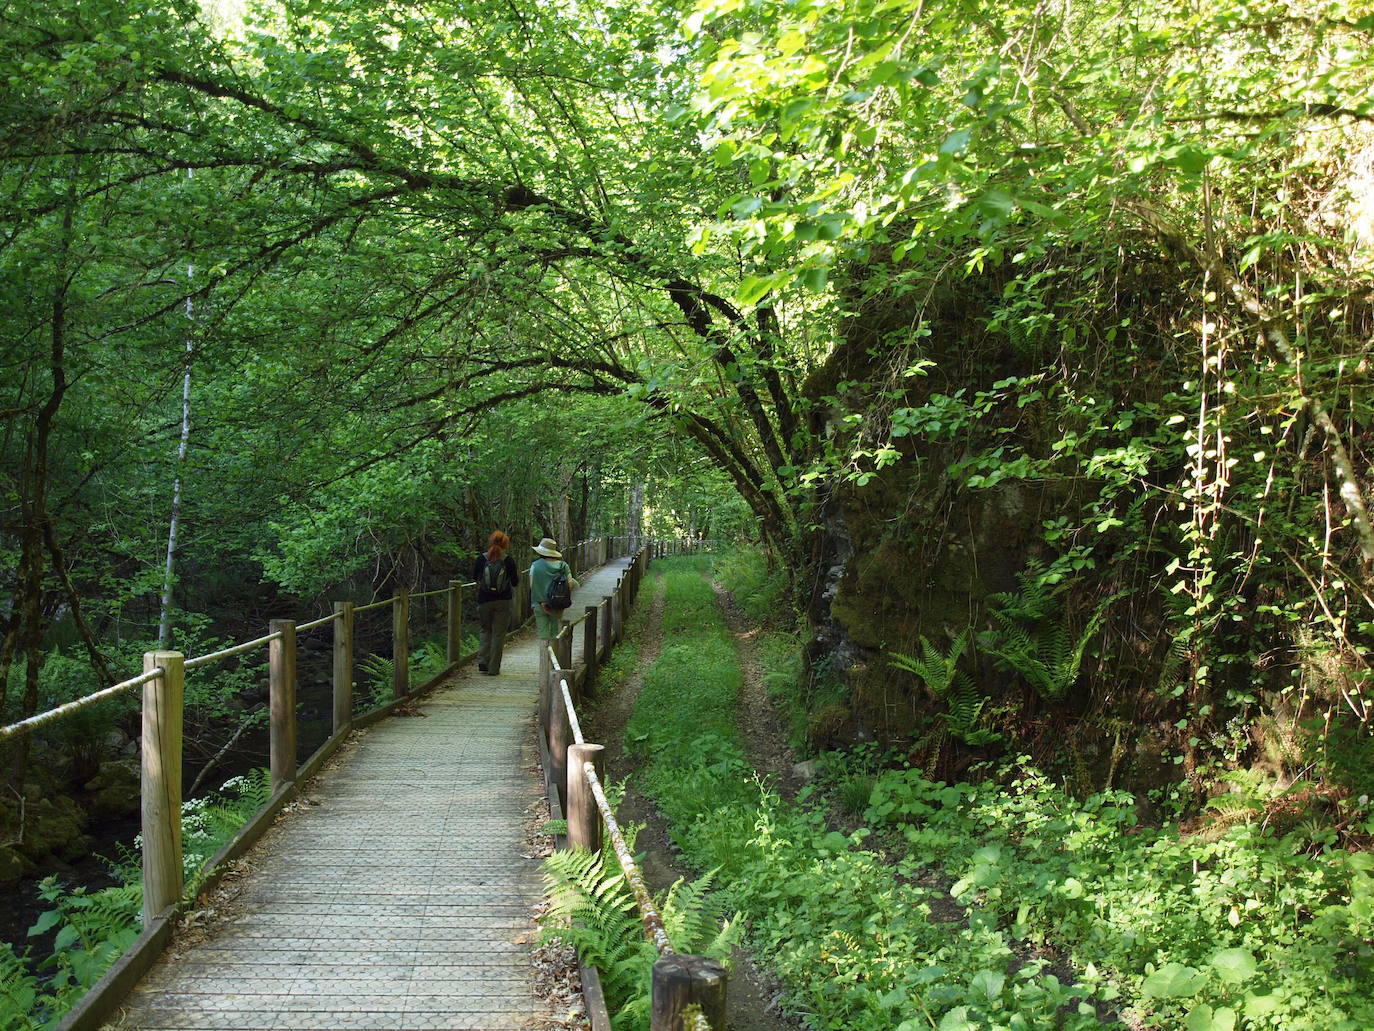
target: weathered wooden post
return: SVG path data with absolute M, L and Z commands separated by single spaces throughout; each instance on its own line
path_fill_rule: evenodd
M 296 662 L 296 626 L 292 620 L 271 620 L 269 626 L 273 638 L 269 643 L 269 754 L 271 787 L 274 792 L 284 785 L 294 782 L 296 777 L 296 703 L 297 685 Z
M 352 723 L 353 697 L 352 692 L 354 668 L 354 602 L 337 602 L 333 604 L 336 617 L 333 623 L 333 732 L 337 734 Z
M 571 675 L 573 665 L 572 636 L 572 629 L 571 624 L 560 620 L 558 637 L 555 642 L 555 650 L 560 666 Z
M 583 654 L 585 673 L 582 688 L 585 694 L 590 695 L 598 672 L 597 639 L 597 621 L 598 611 L 595 606 L 587 606 L 585 610 L 585 617 L 583 627 Z
M 396 593 L 393 608 L 393 695 L 397 700 L 409 695 L 409 675 L 408 671 L 409 649 L 409 590 L 401 587 Z
M 552 674 L 549 682 L 550 702 L 550 719 L 548 741 L 550 760 L 550 779 L 558 794 L 561 806 L 566 814 L 567 798 L 567 753 L 572 740 L 570 719 L 563 688 L 565 681 L 572 677 L 569 671 L 557 671 Z
M 655 964 L 652 971 L 652 994 L 651 1031 L 684 1031 L 684 1013 L 692 1006 L 698 1006 L 713 1031 L 725 1031 L 726 972 L 722 964 L 715 960 L 697 956 L 673 955 L 663 956 Z
M 619 644 L 623 641 L 624 605 L 624 592 L 623 588 L 624 577 L 618 579 L 613 593 L 612 630 L 615 642 Z
M 552 666 L 549 653 L 552 642 L 541 638 L 537 640 L 539 662 L 538 682 L 539 690 L 538 715 L 540 733 L 544 735 L 544 740 L 547 741 L 549 726 L 549 692 L 548 687 L 552 671 Z
M 141 757 L 143 885 L 143 923 L 146 928 L 159 913 L 180 899 L 183 889 L 183 870 L 181 829 L 184 654 L 170 651 L 157 651 L 144 653 L 144 673 L 161 667 L 163 674 L 143 686 Z
M 462 581 L 450 580 L 449 585 L 447 623 L 447 661 L 451 665 L 461 661 L 462 635 Z
M 613 597 L 605 594 L 599 607 L 599 618 L 602 622 L 602 629 L 599 635 L 602 649 L 601 657 L 603 660 L 608 659 L 612 648 L 612 607 Z
M 605 769 L 604 747 L 599 744 L 572 744 L 568 749 L 565 814 L 568 827 L 567 844 L 569 848 L 583 848 L 598 852 L 602 845 L 602 820 L 595 798 L 585 775 L 584 763 L 591 762 L 599 779 L 604 779 Z

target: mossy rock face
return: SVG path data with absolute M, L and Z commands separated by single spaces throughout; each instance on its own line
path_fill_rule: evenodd
M 14 883 L 34 870 L 34 865 L 25 858 L 22 854 L 12 847 L 0 846 L 0 885 Z
M 23 818 L 23 840 L 16 847 L 26 856 L 44 866 L 43 860 L 54 858 L 61 860 L 75 859 L 86 854 L 90 847 L 90 840 L 83 832 L 86 821 L 85 811 L 71 798 L 58 796 L 27 803 Z
M 92 812 L 102 816 L 125 815 L 139 811 L 141 804 L 141 768 L 138 759 L 121 759 L 102 763 L 96 776 L 83 785 L 85 791 L 92 792 L 88 807 Z

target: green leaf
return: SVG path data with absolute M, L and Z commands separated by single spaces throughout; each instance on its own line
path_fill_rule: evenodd
M 1221 950 L 1212 957 L 1211 964 L 1223 981 L 1230 984 L 1239 984 L 1254 976 L 1258 968 L 1256 960 L 1250 951 L 1239 948 Z
M 969 1014 L 969 1007 L 959 1006 L 946 1013 L 939 1023 L 937 1031 L 978 1031 L 979 1025 L 972 1021 Z
M 53 950 L 54 954 L 62 953 L 77 941 L 79 937 L 79 930 L 74 926 L 67 923 L 58 933 L 54 941 Z
M 745 278 L 736 292 L 735 299 L 740 305 L 749 306 L 754 305 L 770 292 L 776 284 L 776 277 L 771 275 L 765 276 L 749 276 Z
M 786 105 L 782 113 L 781 120 L 784 126 L 794 123 L 802 117 L 816 102 L 815 98 L 806 97 L 793 100 Z
M 847 219 L 845 215 L 839 214 L 828 214 L 819 219 L 817 237 L 823 241 L 830 241 L 838 239 L 842 234 Z
M 1226 1008 L 1213 1009 L 1210 1005 L 1202 1004 L 1189 1012 L 1184 1025 L 1187 1031 L 1234 1031 L 1236 1024 L 1236 1011 Z
M 983 970 L 974 976 L 970 985 L 972 991 L 982 994 L 987 1000 L 991 1001 L 1000 997 L 1006 980 L 1005 975 L 1000 972 L 991 970 Z
M 34 924 L 28 931 L 29 937 L 43 934 L 62 921 L 64 915 L 58 910 L 50 910 L 42 913 Z
M 1256 1018 L 1267 1016 L 1277 1011 L 1280 1007 L 1280 999 L 1273 994 L 1259 995 L 1247 993 L 1244 1004 L 1244 1011 L 1247 1017 Z
M 828 280 L 828 270 L 824 267 L 807 268 L 802 274 L 802 283 L 810 292 L 819 293 L 825 290 Z
M 1141 988 L 1141 993 L 1143 998 L 1182 998 L 1194 995 L 1204 986 L 1206 979 L 1197 969 L 1174 962 L 1169 962 L 1144 978 Z
M 762 198 L 754 197 L 746 197 L 732 204 L 730 209 L 733 215 L 739 219 L 747 218 L 761 208 L 763 204 Z
M 961 129 L 950 133 L 941 144 L 938 152 L 943 155 L 957 155 L 966 149 L 971 139 L 970 131 Z
M 1179 149 L 1172 162 L 1179 168 L 1186 173 L 1194 175 L 1199 174 L 1207 167 L 1209 156 L 1196 147 L 1186 146 Z

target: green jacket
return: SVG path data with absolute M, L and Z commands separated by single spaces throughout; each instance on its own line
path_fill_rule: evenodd
M 532 564 L 529 572 L 531 588 L 530 594 L 532 611 L 541 611 L 541 605 L 547 598 L 548 587 L 557 571 L 562 570 L 568 578 L 570 587 L 575 589 L 578 585 L 567 562 L 563 560 L 555 560 L 539 557 Z

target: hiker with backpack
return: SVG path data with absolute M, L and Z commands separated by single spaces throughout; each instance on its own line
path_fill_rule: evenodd
M 489 676 L 499 675 L 505 638 L 510 621 L 514 589 L 520 579 L 515 559 L 507 553 L 510 543 L 509 535 L 495 529 L 490 536 L 487 550 L 477 556 L 474 567 L 474 578 L 477 584 L 478 617 L 480 626 L 478 657 L 478 669 Z
M 557 638 L 562 612 L 571 606 L 571 591 L 578 586 L 568 564 L 564 561 L 555 540 L 545 537 L 533 550 L 541 557 L 530 566 L 531 594 L 531 607 L 535 618 L 538 639 L 551 640 Z

